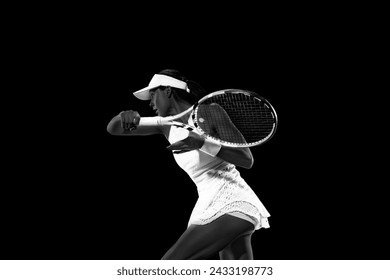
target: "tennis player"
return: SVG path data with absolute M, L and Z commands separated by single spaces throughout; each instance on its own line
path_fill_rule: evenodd
M 113 135 L 126 135 L 131 136 L 140 135 L 163 134 L 170 143 L 167 148 L 173 151 L 173 155 L 177 163 L 190 177 L 197 186 L 198 199 L 189 219 L 188 227 L 177 241 L 166 253 L 162 259 L 169 260 L 200 259 L 206 259 L 218 253 L 222 260 L 243 260 L 253 259 L 253 253 L 251 243 L 252 234 L 261 228 L 269 228 L 268 218 L 270 215 L 257 196 L 241 176 L 236 166 L 249 169 L 253 163 L 253 158 L 249 148 L 228 148 L 204 139 L 200 134 L 182 128 L 173 126 L 158 126 L 138 127 L 140 116 L 137 111 L 130 110 L 121 112 L 110 121 L 107 128 L 108 132 Z M 142 100 L 150 100 L 149 104 L 158 116 L 164 117 L 179 114 L 190 107 L 206 93 L 199 84 L 186 78 L 177 70 L 167 69 L 154 75 L 148 86 L 133 93 L 136 97 Z M 178 120 L 184 123 L 192 124 L 192 119 L 187 115 Z M 218 124 L 211 124 L 211 129 L 218 135 Z

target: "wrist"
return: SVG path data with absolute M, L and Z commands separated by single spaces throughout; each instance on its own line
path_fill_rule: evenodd
M 213 157 L 215 157 L 219 152 L 222 146 L 216 141 L 206 138 L 202 146 L 199 150 Z

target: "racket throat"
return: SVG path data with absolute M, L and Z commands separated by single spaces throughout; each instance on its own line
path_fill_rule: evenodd
M 195 129 L 189 125 L 188 125 L 183 122 L 184 123 L 178 122 L 172 122 L 172 124 L 173 126 L 187 129 L 188 131 L 192 131 Z

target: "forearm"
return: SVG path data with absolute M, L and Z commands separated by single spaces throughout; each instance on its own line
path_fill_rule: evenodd
M 135 136 L 146 135 L 159 134 L 163 133 L 161 127 L 157 126 L 139 127 L 139 126 L 135 129 L 130 131 L 123 128 L 121 123 L 122 123 L 120 115 L 117 115 L 111 120 L 107 126 L 107 130 L 111 135 L 126 136 Z
M 224 160 L 237 166 L 249 169 L 252 167 L 253 163 L 253 157 L 251 152 L 249 148 L 239 148 L 221 147 L 221 149 L 220 150 L 216 156 Z
M 223 160 L 238 166 L 248 169 L 252 168 L 253 162 L 253 157 L 249 148 L 234 148 L 223 146 L 216 141 L 211 140 L 212 139 L 201 139 L 203 140 L 200 148 L 199 149 L 203 152 L 213 157 L 218 157 Z

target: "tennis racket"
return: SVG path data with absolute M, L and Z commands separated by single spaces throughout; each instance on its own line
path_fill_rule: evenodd
M 278 122 L 277 115 L 271 104 L 264 98 L 253 92 L 237 89 L 227 89 L 214 92 L 207 95 L 202 98 L 191 107 L 181 113 L 174 116 L 164 117 L 144 117 L 140 119 L 139 126 L 166 126 L 175 126 L 185 128 L 191 131 L 196 130 L 206 137 L 218 142 L 223 146 L 234 147 L 250 147 L 262 144 L 269 140 L 275 133 Z M 176 120 L 190 113 L 190 117 L 194 125 L 191 125 L 176 121 Z

